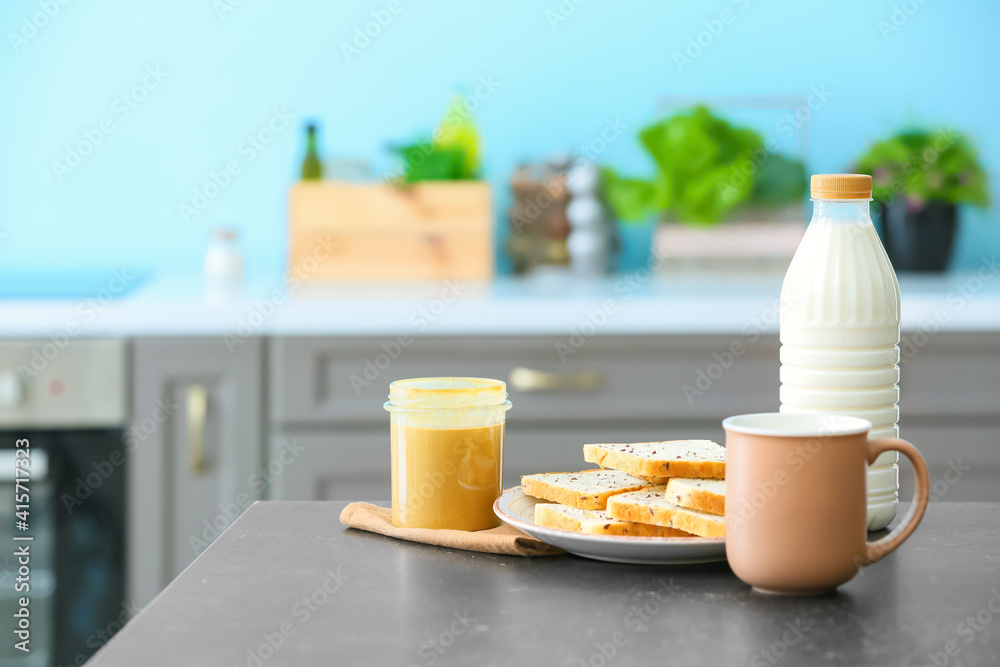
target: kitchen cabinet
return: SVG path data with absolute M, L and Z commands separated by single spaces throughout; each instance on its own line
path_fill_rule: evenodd
M 916 445 L 927 461 L 932 501 L 1000 501 L 1000 335 L 993 332 L 977 333 L 943 333 L 935 336 L 903 335 L 900 386 L 900 436 Z M 903 459 L 900 463 L 900 499 L 908 500 L 914 491 L 909 463 Z M 925 343 L 918 347 L 907 342 Z
M 931 501 L 967 502 L 1000 500 L 1000 423 L 977 420 L 970 423 L 963 419 L 930 418 L 915 418 L 900 425 L 900 436 L 916 445 L 926 459 L 931 489 Z M 909 500 L 913 494 L 913 476 L 908 460 L 900 456 L 900 499 Z
M 505 378 L 513 407 L 507 414 L 504 486 L 517 485 L 522 474 L 588 467 L 581 456 L 584 442 L 633 441 L 678 438 L 722 439 L 721 419 L 733 413 L 772 410 L 777 400 L 777 341 L 765 338 L 733 348 L 733 339 L 722 337 L 650 337 L 634 336 L 594 337 L 561 358 L 558 344 L 568 345 L 566 338 L 533 337 L 417 337 L 390 359 L 385 340 L 361 338 L 277 338 L 269 341 L 271 418 L 268 457 L 280 473 L 270 480 L 268 499 L 322 500 L 385 499 L 389 497 L 389 418 L 382 406 L 392 379 L 433 375 L 464 375 Z M 294 441 L 299 455 L 286 466 L 275 463 Z
M 270 389 L 274 422 L 282 426 L 329 426 L 386 420 L 383 405 L 392 379 L 428 376 L 479 376 L 506 379 L 513 407 L 507 418 L 523 422 L 613 422 L 626 420 L 715 419 L 718 415 L 767 410 L 778 404 L 778 346 L 775 338 L 759 338 L 754 343 L 722 336 L 598 336 L 586 340 L 577 348 L 572 348 L 569 337 L 531 337 L 428 337 L 411 339 L 407 347 L 394 347 L 393 339 L 341 338 L 277 338 L 272 340 Z
M 416 337 L 397 349 L 390 339 L 362 337 L 250 337 L 230 352 L 222 338 L 142 338 L 134 340 L 132 425 L 129 434 L 129 586 L 138 604 L 151 599 L 254 499 L 309 500 L 386 500 L 390 494 L 388 416 L 382 407 L 392 379 L 433 375 L 472 375 L 506 379 L 513 407 L 507 414 L 504 486 L 515 486 L 524 473 L 585 468 L 581 453 L 584 442 L 703 438 L 724 442 L 721 419 L 733 414 L 775 410 L 778 403 L 778 337 L 597 335 L 565 354 L 568 338 L 549 336 Z M 935 501 L 1000 501 L 1000 337 L 992 333 L 938 333 L 903 358 L 901 384 L 901 435 L 915 443 L 928 459 Z M 901 462 L 901 498 L 912 494 L 910 466 Z
M 721 419 L 736 414 L 778 409 L 778 341 L 776 336 L 605 336 L 592 337 L 570 353 L 561 355 L 557 346 L 570 344 L 567 338 L 540 336 L 510 337 L 428 337 L 412 339 L 407 346 L 395 348 L 391 339 L 357 338 L 280 337 L 269 340 L 270 413 L 269 456 L 273 463 L 289 440 L 297 442 L 301 453 L 270 482 L 269 499 L 384 499 L 389 497 L 389 419 L 382 407 L 392 379 L 433 375 L 471 375 L 506 379 L 513 407 L 507 415 L 504 485 L 516 485 L 522 473 L 583 468 L 582 443 L 704 437 L 724 443 Z M 928 459 L 932 480 L 944 479 L 950 463 L 971 468 L 938 495 L 939 500 L 1000 500 L 1000 337 L 993 333 L 948 333 L 922 339 L 923 345 L 904 352 L 901 383 L 901 435 L 915 443 Z M 901 464 L 901 498 L 911 497 L 911 474 L 905 462 Z
M 384 501 L 390 497 L 390 485 L 388 416 L 366 429 L 342 428 L 321 435 L 313 433 L 273 436 L 269 444 L 270 457 L 273 473 L 269 478 L 268 498 L 287 500 L 349 500 Z M 506 430 L 504 488 L 519 485 L 521 476 L 545 470 L 565 470 L 591 467 L 582 459 L 582 442 L 632 441 L 660 439 L 665 437 L 663 427 L 648 426 L 585 428 L 556 424 L 540 427 L 509 424 Z M 695 423 L 682 427 L 684 437 L 720 439 L 709 423 Z M 296 452 L 287 463 L 281 462 L 281 452 Z
M 268 497 L 292 500 L 311 500 L 344 499 L 372 501 L 387 499 L 390 494 L 388 460 L 389 456 L 388 427 L 387 421 L 382 429 L 340 429 L 336 432 L 271 435 L 268 445 L 269 470 L 266 481 L 268 485 Z M 282 452 L 294 452 L 294 457 L 286 456 L 287 463 L 281 459 Z
M 264 489 L 261 472 L 263 422 L 263 341 L 250 338 L 230 351 L 221 336 L 212 338 L 139 338 L 133 342 L 133 400 L 131 425 L 127 433 L 129 491 L 127 540 L 129 599 L 141 606 L 150 600 L 216 538 L 249 504 L 260 497 Z

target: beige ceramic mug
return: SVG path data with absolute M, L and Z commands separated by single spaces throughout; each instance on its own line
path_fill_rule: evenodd
M 855 417 L 821 414 L 762 413 L 730 417 L 722 422 L 726 433 L 726 553 L 731 568 L 740 579 L 762 592 L 786 594 L 817 594 L 831 591 L 852 578 L 861 567 L 875 562 L 899 546 L 919 524 L 929 499 L 929 484 L 925 461 L 913 445 L 897 438 L 868 439 L 871 422 Z M 866 542 L 867 468 L 882 452 L 896 450 L 907 456 L 913 465 L 916 481 L 914 501 L 900 526 L 878 541 Z

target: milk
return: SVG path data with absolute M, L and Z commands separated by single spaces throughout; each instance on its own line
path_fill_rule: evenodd
M 816 179 L 814 175 L 814 208 L 812 220 L 793 258 L 782 285 L 780 307 L 780 412 L 815 412 L 856 416 L 872 421 L 871 437 L 898 437 L 900 298 L 897 279 L 869 215 L 870 191 L 864 198 L 844 199 L 817 196 Z M 898 484 L 897 453 L 891 452 L 880 456 L 868 471 L 868 530 L 884 528 L 896 514 Z

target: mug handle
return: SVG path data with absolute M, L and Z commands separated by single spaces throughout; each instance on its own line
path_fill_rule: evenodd
M 896 438 L 879 438 L 868 441 L 868 464 L 871 465 L 882 452 L 895 450 L 904 454 L 911 462 L 915 477 L 915 488 L 913 501 L 905 518 L 900 526 L 887 535 L 875 541 L 866 544 L 864 565 L 868 565 L 879 560 L 894 550 L 907 539 L 921 521 L 929 499 L 929 480 L 925 461 L 917 449 L 909 442 Z

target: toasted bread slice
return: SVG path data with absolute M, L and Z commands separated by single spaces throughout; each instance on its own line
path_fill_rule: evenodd
M 537 525 L 590 534 L 625 536 L 668 537 L 693 537 L 691 533 L 664 526 L 612 519 L 605 510 L 584 510 L 557 504 L 540 503 L 535 505 L 534 516 Z
M 646 482 L 651 485 L 667 485 L 672 478 L 668 477 L 654 476 L 640 475 L 632 475 Z
M 669 501 L 666 496 L 666 486 L 651 486 L 644 490 L 617 495 L 609 499 L 607 511 L 614 518 L 625 521 L 642 522 L 679 529 L 703 537 L 723 537 L 725 533 L 725 521 L 723 516 L 681 507 Z
M 608 498 L 616 494 L 638 490 L 649 485 L 645 482 L 620 471 L 593 469 L 578 472 L 544 473 L 523 476 L 521 482 L 522 489 L 526 494 L 546 500 L 580 509 L 602 510 L 606 508 Z
M 602 444 L 584 444 L 584 457 L 586 461 L 633 475 L 648 478 L 725 478 L 726 449 L 709 440 L 679 440 L 661 442 Z
M 720 479 L 706 479 L 672 478 L 666 485 L 666 496 L 667 500 L 681 507 L 698 510 L 717 515 L 725 515 L 725 481 Z

